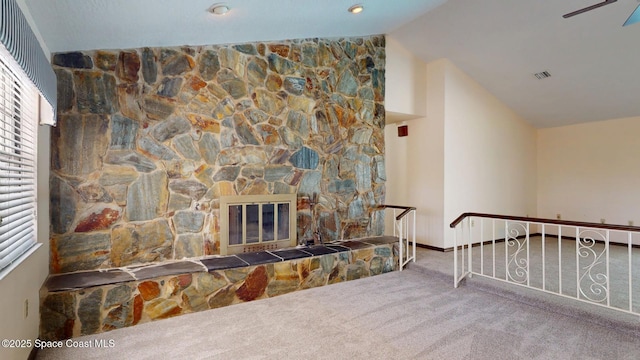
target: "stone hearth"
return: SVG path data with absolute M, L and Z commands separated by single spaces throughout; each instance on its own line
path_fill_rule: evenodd
M 397 269 L 397 237 L 372 237 L 356 240 L 337 242 L 317 246 L 204 258 L 56 275 L 51 275 L 43 286 L 41 297 L 41 323 L 40 340 L 57 340 L 99 333 L 179 315 L 207 310 L 253 300 L 267 298 L 295 291 L 386 273 Z

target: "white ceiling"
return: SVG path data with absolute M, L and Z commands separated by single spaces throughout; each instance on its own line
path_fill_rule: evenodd
M 481 0 L 451 0 L 390 34 L 402 44 L 426 62 L 445 56 L 516 112 L 536 127 L 548 127 L 640 115 L 640 23 L 622 28 L 622 25 L 638 4 L 637 0 L 623 0 L 568 19 L 562 18 L 563 14 L 597 3 L 603 0 Z M 553 77 L 538 81 L 532 74 L 547 70 Z
M 219 44 L 320 37 L 358 36 L 388 33 L 403 24 L 417 17 L 445 0 L 402 0 L 393 2 L 388 0 L 158 0 L 24 0 L 50 51 L 55 52 L 76 50 L 131 48 L 150 46 L 169 46 Z M 214 16 L 207 11 L 213 4 L 224 3 L 232 10 L 223 16 Z M 348 12 L 347 8 L 359 2 L 366 7 L 362 13 L 355 15 Z
M 217 0 L 21 0 L 26 4 L 38 31 L 51 52 L 81 50 L 234 43 L 316 37 L 358 36 L 383 33 L 389 34 L 424 61 L 447 57 L 508 106 L 536 127 L 546 127 L 640 115 L 640 24 L 622 28 L 622 24 L 638 4 L 636 0 L 624 0 L 569 19 L 562 19 L 563 14 L 602 1 L 598 0 L 407 0 L 233 0 L 223 1 L 233 10 L 224 16 L 213 16 L 206 11 Z M 362 3 L 366 10 L 356 16 L 345 10 L 355 3 Z M 548 70 L 553 77 L 537 81 L 533 73 Z

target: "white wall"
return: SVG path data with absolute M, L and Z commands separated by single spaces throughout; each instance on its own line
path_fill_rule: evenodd
M 447 225 L 463 212 L 478 212 L 551 218 L 561 213 L 563 219 L 592 222 L 605 219 L 607 223 L 627 225 L 632 220 L 637 227 L 640 223 L 637 201 L 640 197 L 640 117 L 621 119 L 536 130 L 446 59 L 423 64 L 426 75 L 421 77 L 420 63 L 405 49 L 388 36 L 387 41 L 387 109 L 403 112 L 420 112 L 412 108 L 426 88 L 424 115 L 401 123 L 409 126 L 409 137 L 397 138 L 396 124 L 388 125 L 385 131 L 387 171 L 387 203 L 418 206 L 418 242 L 441 248 L 451 248 L 453 234 Z M 392 231 L 388 220 L 387 231 Z
M 416 207 L 416 238 L 418 243 L 437 246 L 443 237 L 442 229 L 443 209 L 443 121 L 444 101 L 442 100 L 444 81 L 444 70 L 435 66 L 429 69 L 427 65 L 401 46 L 392 38 L 387 36 L 386 82 L 385 107 L 387 111 L 387 125 L 385 129 L 386 189 L 386 204 Z M 388 210 L 385 217 L 386 234 L 393 234 L 393 212 Z M 397 137 L 397 125 L 408 125 L 408 137 Z M 433 98 L 427 96 L 428 91 L 433 91 Z
M 448 228 L 449 223 L 464 212 L 479 212 L 523 216 L 536 214 L 536 130 L 448 60 L 444 60 L 446 64 L 445 91 L 444 154 L 444 226 Z M 445 233 L 444 248 L 453 247 L 453 232 L 448 230 Z
M 426 109 L 426 88 L 424 79 L 426 68 L 425 63 L 416 57 L 390 36 L 386 36 L 385 89 L 386 87 L 385 100 L 385 108 L 388 113 L 394 113 L 414 115 L 414 118 L 419 117 L 424 117 Z
M 411 89 L 426 89 L 425 116 L 398 123 L 409 127 L 409 137 L 397 138 L 397 124 L 387 125 L 385 131 L 387 182 L 386 203 L 418 207 L 417 228 L 417 239 L 419 243 L 441 248 L 453 247 L 453 233 L 448 224 L 463 212 L 483 212 L 513 215 L 535 215 L 537 210 L 536 199 L 536 130 L 446 59 L 441 59 L 424 65 L 424 70 L 416 71 L 416 62 L 409 57 L 408 52 L 390 38 L 387 38 L 387 78 L 403 81 L 387 81 L 386 109 L 408 109 L 407 100 L 421 95 Z M 392 232 L 390 216 L 386 217 L 387 234 Z M 406 82 L 422 82 L 423 84 L 411 85 Z
M 540 129 L 538 133 L 538 216 L 555 219 L 556 214 L 561 214 L 562 219 L 600 223 L 600 219 L 605 219 L 607 223 L 627 225 L 631 219 L 636 226 L 640 225 L 640 207 L 638 201 L 640 197 L 640 117 L 635 117 L 552 128 Z
M 387 176 L 386 189 L 386 203 L 396 205 L 417 207 L 416 218 L 416 239 L 418 243 L 439 247 L 443 234 L 442 222 L 443 216 L 443 168 L 442 123 L 438 123 L 425 118 L 421 118 L 404 122 L 408 127 L 409 136 L 403 137 L 397 137 L 397 124 L 388 125 L 385 129 L 386 163 Z M 387 209 L 385 228 L 387 234 L 392 234 L 393 230 L 392 213 Z
M 31 340 L 32 346 L 39 333 L 39 290 L 48 273 L 48 257 L 49 245 L 41 247 L 4 278 L 0 282 L 0 335 L 1 339 Z M 26 359 L 32 348 L 0 348 L 0 359 Z M 29 305 L 28 316 L 25 318 L 25 299 Z

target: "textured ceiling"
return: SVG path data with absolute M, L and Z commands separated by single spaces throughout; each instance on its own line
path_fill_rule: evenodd
M 622 28 L 622 24 L 638 4 L 637 0 L 623 0 L 569 19 L 562 19 L 563 14 L 597 3 L 602 0 L 519 0 L 400 0 L 231 0 L 224 2 L 233 10 L 224 16 L 214 16 L 205 11 L 218 1 L 188 0 L 18 0 L 24 3 L 45 43 L 51 52 L 79 50 L 232 43 L 316 37 L 332 37 L 389 34 L 409 50 L 427 62 L 439 58 L 448 58 L 508 106 L 536 127 L 546 127 L 640 115 L 640 45 L 640 24 Z M 364 4 L 365 11 L 355 16 L 345 10 L 355 3 Z M 539 81 L 532 75 L 546 69 L 553 76 Z

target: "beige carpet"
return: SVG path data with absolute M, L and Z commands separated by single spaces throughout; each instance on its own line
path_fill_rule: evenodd
M 355 281 L 302 291 L 281 296 L 178 317 L 96 335 L 74 339 L 79 341 L 113 340 L 114 348 L 66 348 L 39 351 L 37 359 L 335 359 L 607 359 L 640 359 L 640 339 L 637 331 L 618 328 L 615 322 L 596 324 L 587 317 L 559 314 L 551 304 L 535 297 L 520 301 L 518 296 L 489 287 L 465 285 L 454 290 L 452 277 L 428 268 L 430 263 L 444 265 L 452 255 L 419 250 L 419 263 L 406 270 Z

